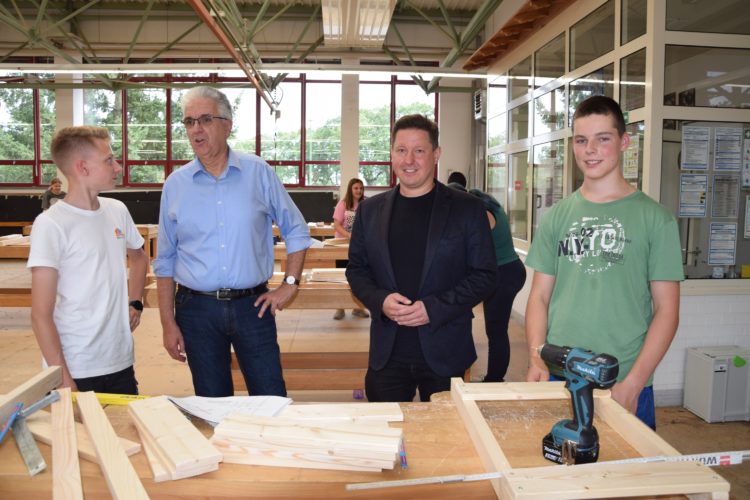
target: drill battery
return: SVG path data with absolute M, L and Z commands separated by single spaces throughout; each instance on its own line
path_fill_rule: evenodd
M 590 436 L 581 435 L 581 438 L 578 443 L 569 439 L 558 442 L 555 439 L 552 431 L 543 438 L 542 446 L 543 458 L 559 464 L 571 465 L 576 464 L 594 463 L 598 460 L 599 448 L 598 434 L 596 428 L 592 427 Z M 570 420 L 564 420 L 555 425 L 563 425 L 573 422 Z

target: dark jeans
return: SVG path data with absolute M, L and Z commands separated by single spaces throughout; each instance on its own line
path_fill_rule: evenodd
M 413 401 L 418 388 L 421 401 L 428 402 L 433 393 L 450 390 L 450 377 L 443 377 L 434 373 L 426 363 L 408 363 L 390 360 L 382 370 L 375 370 L 368 368 L 365 379 L 365 388 L 368 401 L 373 402 L 409 402 Z M 463 377 L 463 372 L 452 376 L 455 377 Z
M 517 294 L 522 288 L 526 280 L 526 270 L 524 265 L 519 259 L 509 263 L 498 266 L 495 291 L 483 302 L 485 328 L 488 339 L 488 361 L 487 372 L 484 381 L 489 382 L 502 382 L 508 369 L 510 357 L 510 346 L 508 332 L 508 327 L 514 299 Z
M 637 407 L 635 416 L 639 419 L 653 430 L 656 430 L 655 413 L 655 404 L 653 390 L 653 386 L 648 386 L 643 388 L 639 395 Z M 563 379 L 550 374 L 550 380 L 557 381 L 565 381 Z
M 196 396 L 215 397 L 233 396 L 234 392 L 231 374 L 231 362 L 230 347 L 233 347 L 250 395 L 271 395 L 286 396 L 286 389 L 282 374 L 275 319 L 268 309 L 262 318 L 258 318 L 259 307 L 253 305 L 258 296 L 252 295 L 232 300 L 218 300 L 213 297 L 192 294 L 178 289 L 175 299 L 176 320 L 183 336 L 188 363 L 191 371 Z
M 138 395 L 138 383 L 135 377 L 133 366 L 115 373 L 92 377 L 74 379 L 79 392 L 93 391 L 99 393 L 121 394 Z

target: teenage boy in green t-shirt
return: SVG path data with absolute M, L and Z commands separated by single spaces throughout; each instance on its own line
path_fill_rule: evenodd
M 554 206 L 541 220 L 526 261 L 527 265 L 535 270 L 525 316 L 530 361 L 526 381 L 546 381 L 551 373 L 536 349 L 545 342 L 583 348 L 616 356 L 621 364 L 618 382 L 612 389 L 613 398 L 651 427 L 655 428 L 652 380 L 654 371 L 666 352 L 676 332 L 679 319 L 679 282 L 684 279 L 678 231 L 675 218 L 669 211 L 631 185 L 621 173 L 621 155 L 630 143 L 621 109 L 614 100 L 603 96 L 592 96 L 579 105 L 573 117 L 573 148 L 577 164 L 585 177 L 581 188 Z

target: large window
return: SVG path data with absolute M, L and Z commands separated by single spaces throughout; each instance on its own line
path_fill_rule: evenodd
M 599 8 L 571 27 L 570 60 L 570 69 L 573 70 L 613 50 L 614 46 L 614 0 L 610 0 Z
M 620 105 L 623 111 L 628 111 L 645 106 L 645 88 L 646 66 L 646 50 L 642 49 L 621 59 L 620 64 L 621 81 L 620 94 Z
M 12 185 L 46 185 L 55 174 L 55 167 L 52 163 L 49 154 L 49 143 L 54 132 L 55 116 L 55 101 L 53 92 L 46 90 L 16 89 L 0 89 L 0 183 Z
M 534 86 L 539 87 L 562 76 L 565 72 L 565 34 L 562 33 L 537 51 L 534 58 Z
M 233 108 L 233 127 L 228 142 L 233 149 L 258 154 L 272 166 L 285 186 L 336 188 L 341 182 L 341 125 L 342 93 L 340 75 L 331 73 L 290 74 L 271 92 L 279 110 L 274 114 L 253 88 L 242 79 L 220 77 L 216 74 L 146 76 L 133 75 L 120 91 L 83 86 L 83 123 L 107 128 L 112 138 L 112 147 L 115 157 L 124 167 L 118 186 L 159 186 L 175 170 L 193 159 L 194 155 L 182 122 L 181 99 L 191 86 L 210 84 L 226 94 Z M 49 145 L 57 125 L 54 90 L 4 89 L 0 90 L 0 184 L 15 186 L 46 186 L 57 172 L 49 154 Z M 368 186 L 391 186 L 394 181 L 391 171 L 390 152 L 390 130 L 395 118 L 410 113 L 422 113 L 434 120 L 437 115 L 437 93 L 427 94 L 411 80 L 399 80 L 394 76 L 381 77 L 369 76 L 360 86 L 360 175 Z
M 339 186 L 341 182 L 340 156 L 341 146 L 341 104 L 341 87 L 340 82 L 330 83 L 326 82 L 314 83 L 308 82 L 306 88 L 305 121 L 306 147 L 306 167 L 305 172 L 306 186 Z
M 701 107 L 750 108 L 750 76 L 747 70 L 750 59 L 750 50 L 725 48 L 667 45 L 665 49 L 665 104 L 677 106 Z
M 507 209 L 512 236 L 519 239 L 524 240 L 528 240 L 528 230 L 527 226 L 528 214 L 528 210 L 527 206 L 529 183 L 528 152 L 524 151 L 510 155 L 510 185 L 508 189 L 508 205 Z
M 508 173 L 506 161 L 506 155 L 502 153 L 496 153 L 488 155 L 487 174 L 487 192 L 495 197 L 500 202 L 504 209 L 507 207 L 508 187 Z
M 570 83 L 569 114 L 568 124 L 572 127 L 572 118 L 576 108 L 583 100 L 594 95 L 604 95 L 608 97 L 613 97 L 614 89 L 613 83 L 614 75 L 614 65 L 610 64 L 602 68 L 580 78 Z
M 391 171 L 390 152 L 390 131 L 395 120 L 404 115 L 419 113 L 435 121 L 437 113 L 437 94 L 428 95 L 412 81 L 399 80 L 395 77 L 379 78 L 368 75 L 366 80 L 361 80 L 359 87 L 359 176 L 367 186 L 391 186 L 394 181 Z
M 533 148 L 533 155 L 534 159 L 533 171 L 532 238 L 544 213 L 563 198 L 564 140 L 559 140 L 552 142 L 538 145 Z

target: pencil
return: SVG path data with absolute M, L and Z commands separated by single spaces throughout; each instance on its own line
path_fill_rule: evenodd
M 399 449 L 400 464 L 402 469 L 404 469 L 404 470 L 408 468 L 406 453 L 403 438 L 400 442 Z

